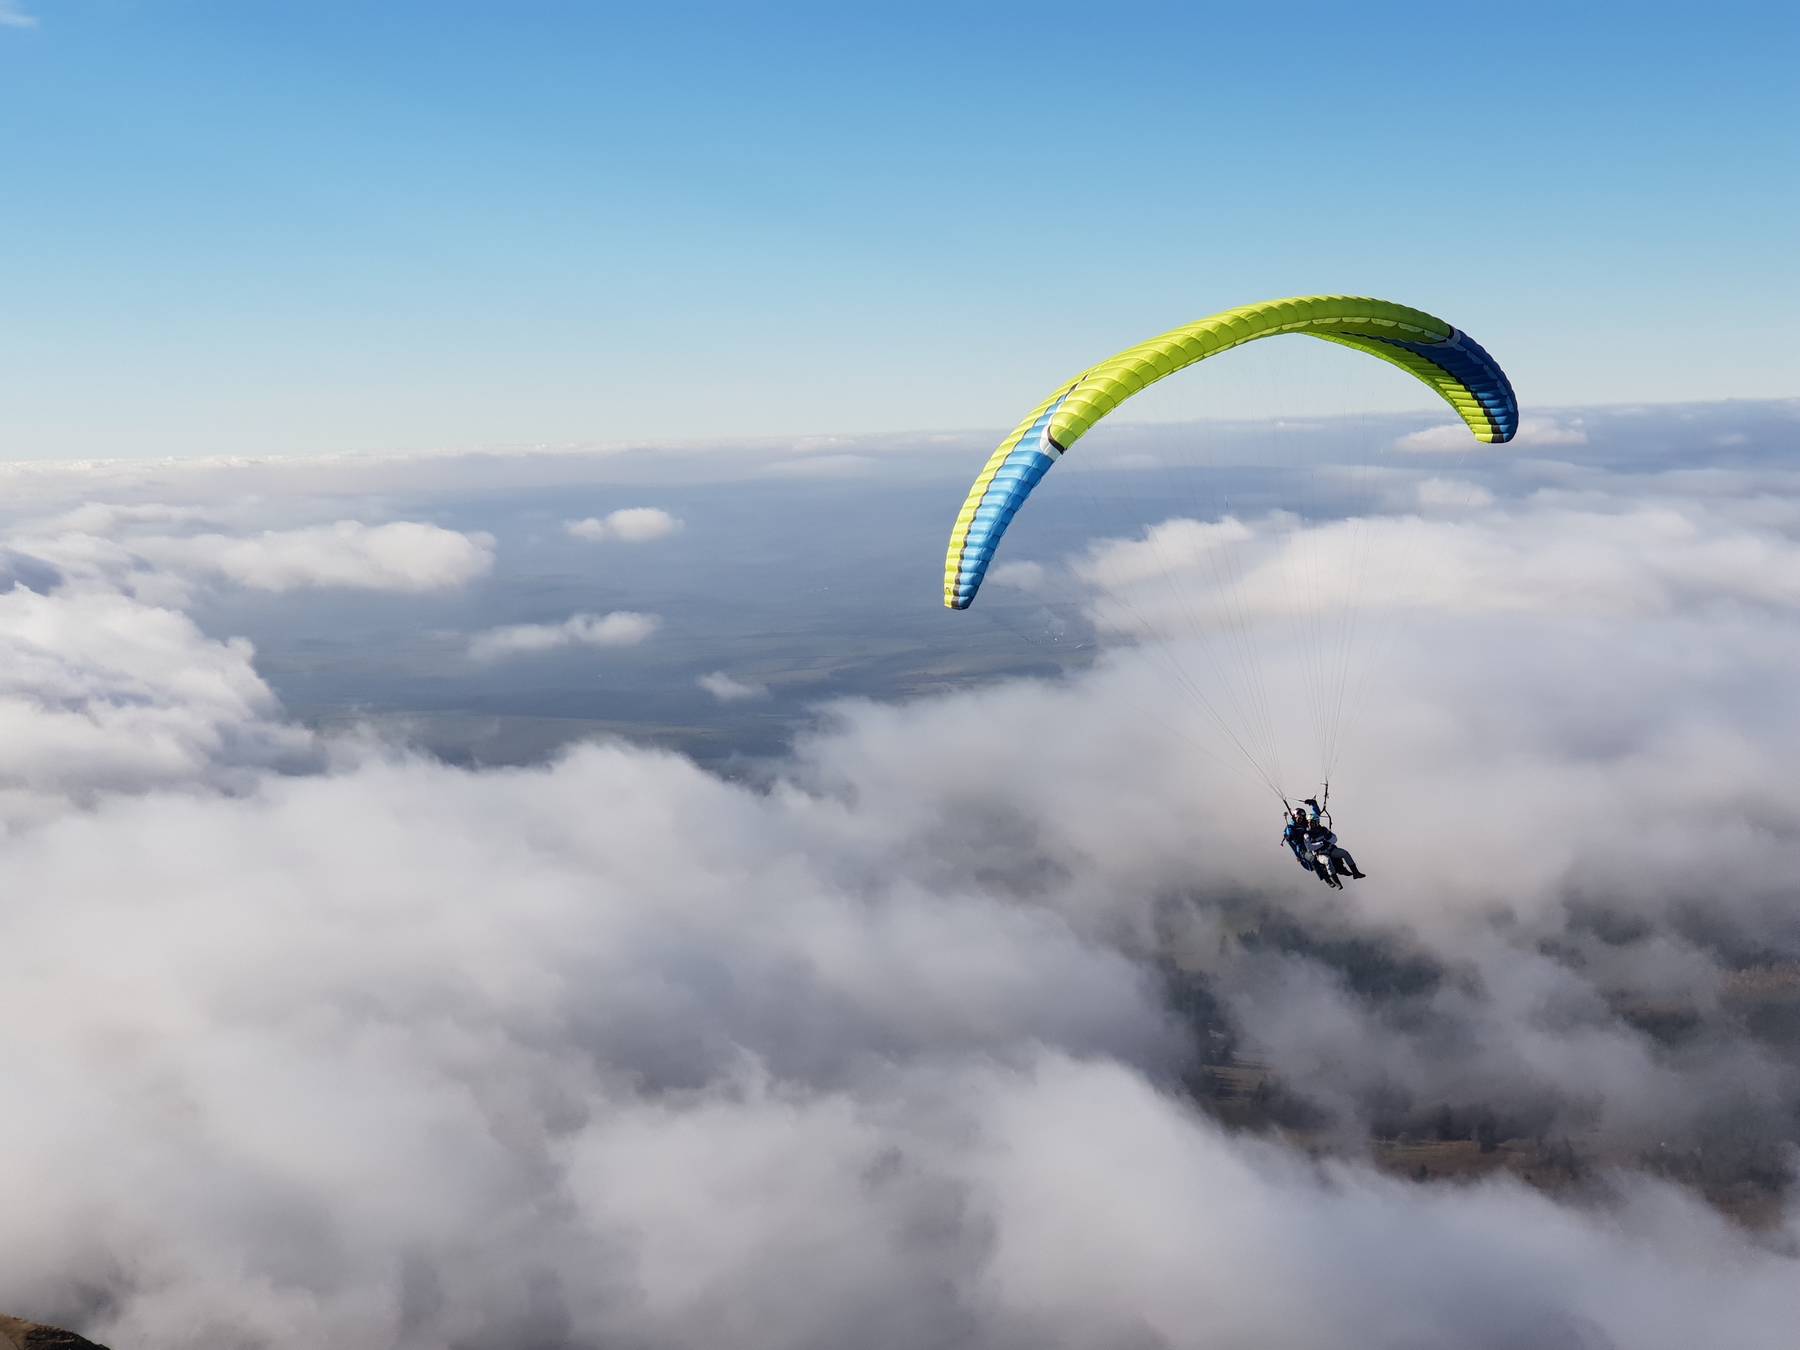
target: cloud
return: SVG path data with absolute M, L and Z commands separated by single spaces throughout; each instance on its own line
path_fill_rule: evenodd
M 1521 417 L 1519 428 L 1509 446 L 1513 449 L 1524 449 L 1581 446 L 1589 443 L 1588 431 L 1579 417 L 1565 421 L 1557 417 Z M 1401 435 L 1394 443 L 1394 449 L 1404 453 L 1432 454 L 1437 453 L 1490 453 L 1495 449 L 1473 441 L 1467 428 L 1460 423 L 1439 425 Z
M 721 703 L 737 702 L 767 697 L 770 692 L 765 685 L 740 681 L 721 671 L 716 671 L 700 676 L 697 681 L 698 685 Z
M 787 1335 L 842 1332 L 874 1302 L 910 1323 L 929 1272 L 893 1249 L 961 1187 L 938 1163 L 913 1181 L 908 1117 L 958 1081 L 932 1066 L 1047 1040 L 1085 1053 L 1167 1063 L 1179 1044 L 1133 963 L 1082 943 L 1055 919 L 976 897 L 945 899 L 854 883 L 830 857 L 838 827 L 806 797 L 733 788 L 679 760 L 612 747 L 588 749 L 543 772 L 469 774 L 405 758 L 373 757 L 229 798 L 149 798 L 58 821 L 7 851 L 8 938 L 35 953 L 0 995 L 10 1019 L 83 971 L 87 992 L 8 1050 L 9 1086 L 39 1103 L 12 1131 L 0 1175 L 38 1220 L 6 1246 L 8 1295 L 119 1341 L 166 1345 L 203 1327 L 208 1343 L 449 1343 L 490 1334 L 506 1343 L 573 1344 L 617 1337 L 692 1344 L 726 1304 L 748 1298 L 737 1344 L 790 1344 Z M 784 1272 L 810 1248 L 821 1298 L 792 1299 Z M 892 1077 L 891 1065 L 918 1065 L 917 1082 Z M 81 1302 L 96 1287 L 108 1291 L 103 1312 Z
M 7 1024 L 34 1028 L 9 1057 L 9 1086 L 35 1105 L 12 1119 L 0 1179 L 35 1218 L 5 1245 L 8 1295 L 115 1343 L 273 1344 L 633 1343 L 837 1346 L 878 1325 L 883 1344 L 1086 1345 L 1207 1337 L 1288 1347 L 1393 1342 L 1397 1314 L 1432 1344 L 1783 1345 L 1800 1305 L 1793 1261 L 1665 1184 L 1626 1179 L 1606 1206 L 1564 1207 L 1512 1181 L 1436 1191 L 1220 1130 L 1181 1098 L 1182 1046 L 1145 968 L 1065 918 L 952 868 L 921 886 L 942 855 L 884 848 L 930 820 L 948 825 L 974 794 L 894 820 L 876 761 L 863 805 L 781 784 L 771 792 L 727 785 L 674 757 L 593 746 L 537 772 L 472 772 L 380 753 L 226 798 L 138 797 L 47 825 L 8 847 L 8 941 L 31 954 L 0 989 Z M 995 698 L 869 712 L 914 739 L 918 760 Z M 812 747 L 815 764 L 856 774 L 874 727 L 855 722 Z M 1076 737 L 1040 735 L 1022 761 L 1084 753 Z
M 41 591 L 20 584 L 0 594 L 0 736 L 7 748 L 0 762 L 0 821 L 20 825 L 109 794 L 224 787 L 244 782 L 259 768 L 308 766 L 317 760 L 312 736 L 282 720 L 277 700 L 253 667 L 253 648 L 242 640 L 217 641 L 203 635 L 188 616 L 105 588 L 58 583 Z
M 1042 564 L 1028 561 L 999 563 L 991 568 L 983 584 L 1004 589 L 1010 588 L 1026 592 L 1034 592 L 1044 589 L 1049 575 L 1048 569 Z
M 1291 518 L 1278 514 L 1255 521 L 1166 521 L 1150 527 L 1140 538 L 1099 542 L 1074 564 L 1099 617 L 1112 628 L 1202 638 L 1222 626 L 1328 611 L 1410 610 L 1449 613 L 1528 611 L 1544 614 L 1668 614 L 1700 603 L 1733 602 L 1788 608 L 1800 602 L 1800 539 L 1728 506 L 1646 496 L 1627 499 L 1545 497 L 1520 509 L 1481 509 L 1478 486 L 1421 489 L 1421 495 L 1469 496 L 1470 519 L 1373 518 L 1336 521 L 1297 531 Z
M 178 570 L 213 576 L 254 589 L 275 592 L 323 588 L 338 588 L 416 593 L 459 587 L 487 573 L 493 565 L 493 539 L 485 534 L 465 534 L 424 523 L 400 521 L 375 526 L 341 520 L 333 525 L 270 531 L 251 536 L 205 534 L 180 537 L 135 537 L 128 542 L 132 553 Z
M 1522 448 L 1583 446 L 1589 444 L 1589 435 L 1582 418 L 1576 417 L 1566 421 L 1553 417 L 1539 417 L 1524 416 L 1514 440 Z
M 590 541 L 645 542 L 667 537 L 680 530 L 683 522 L 668 512 L 657 508 L 638 507 L 615 510 L 602 518 L 593 517 L 565 522 L 565 531 L 573 537 Z
M 1471 439 L 1468 428 L 1460 423 L 1445 423 L 1403 434 L 1394 444 L 1394 450 L 1407 453 L 1454 454 L 1472 453 Z
M 34 28 L 38 26 L 39 20 L 24 10 L 17 0 L 0 0 L 0 28 Z
M 338 502 L 233 494 L 227 499 L 199 504 L 155 500 L 86 500 L 51 514 L 28 517 L 14 536 L 17 547 L 69 574 L 159 602 L 184 607 L 194 584 L 226 583 L 273 593 L 323 589 L 417 593 L 457 589 L 493 569 L 494 537 L 481 531 L 465 533 L 422 522 L 401 520 L 375 524 L 343 519 L 316 521 L 319 514 L 337 512 Z
M 1106 541 L 1090 549 L 1088 557 L 1078 564 L 1078 573 L 1098 587 L 1114 591 L 1148 581 L 1165 579 L 1171 567 L 1186 568 L 1242 548 L 1254 535 L 1253 527 L 1233 516 L 1216 521 L 1173 519 L 1149 527 L 1141 540 Z
M 478 661 L 493 661 L 517 656 L 535 654 L 571 646 L 615 647 L 636 645 L 648 639 L 661 624 L 657 615 L 626 611 L 615 611 L 605 615 L 577 614 L 557 624 L 522 624 L 499 627 L 472 636 L 468 650 L 471 658 Z
M 993 1249 L 982 1272 L 1003 1309 L 1055 1344 L 1245 1344 L 1320 1347 L 1346 1344 L 1672 1346 L 1709 1331 L 1763 1345 L 1777 1342 L 1771 1313 L 1798 1297 L 1780 1288 L 1790 1260 L 1772 1253 L 1737 1264 L 1728 1284 L 1743 1302 L 1701 1310 L 1688 1301 L 1713 1280 L 1702 1268 L 1746 1246 L 1716 1218 L 1658 1187 L 1632 1188 L 1616 1228 L 1599 1218 L 1562 1210 L 1514 1186 L 1434 1193 L 1342 1165 L 1319 1170 L 1287 1150 L 1234 1142 L 1175 1111 L 1141 1079 L 1054 1061 L 1038 1065 L 1029 1085 L 969 1083 L 986 1127 L 972 1140 L 972 1210 L 993 1225 Z M 1092 1269 L 1099 1250 L 1125 1256 L 1103 1279 Z M 1067 1242 L 1066 1219 L 1084 1213 L 1084 1241 Z M 1097 1156 L 1083 1138 L 1106 1137 L 1114 1146 Z

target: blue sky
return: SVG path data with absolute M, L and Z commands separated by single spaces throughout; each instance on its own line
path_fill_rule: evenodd
M 1323 289 L 1375 293 L 1443 313 L 1503 356 L 1527 406 L 1795 393 L 1796 21 L 1786 7 L 1374 7 L 672 6 L 12 1 L 0 26 L 0 371 L 0 455 L 15 457 L 305 452 L 1002 426 L 1068 371 L 1148 334 L 1234 303 Z M 1161 412 L 1254 414 L 1256 394 L 1223 382 Z M 1423 406 L 1405 379 L 1383 371 L 1354 396 L 1384 408 Z

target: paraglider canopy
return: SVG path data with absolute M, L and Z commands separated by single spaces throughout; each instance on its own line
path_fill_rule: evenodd
M 1454 408 L 1478 441 L 1501 444 L 1517 432 L 1518 408 L 1509 380 L 1485 350 L 1456 328 L 1421 310 L 1369 297 L 1312 296 L 1262 302 L 1225 311 L 1142 342 L 1086 370 L 1036 407 L 995 450 L 972 486 L 952 530 L 945 568 L 945 605 L 965 610 L 973 601 L 1009 523 L 1045 473 L 1094 424 L 1148 385 L 1198 362 L 1260 338 L 1296 332 L 1356 349 L 1402 368 L 1432 388 Z

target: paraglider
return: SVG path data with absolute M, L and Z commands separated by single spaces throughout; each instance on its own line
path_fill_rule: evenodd
M 1289 847 L 1301 865 L 1335 888 L 1342 889 L 1342 878 L 1363 879 L 1367 874 L 1360 869 L 1351 854 L 1339 844 L 1328 809 L 1329 789 L 1327 785 L 1323 801 L 1311 797 L 1304 799 L 1304 804 L 1311 809 L 1311 814 L 1284 803 L 1284 809 L 1291 812 L 1291 817 L 1285 820 L 1282 842 Z
M 953 610 L 969 610 L 981 592 L 1001 543 L 1027 499 L 1080 438 L 1120 405 L 1150 385 L 1197 363 L 1265 337 L 1296 333 L 1346 347 L 1399 367 L 1433 390 L 1453 409 L 1477 444 L 1503 444 L 1518 432 L 1519 412 L 1510 381 L 1492 357 L 1468 335 L 1425 311 L 1366 296 L 1306 296 L 1241 306 L 1168 331 L 1096 364 L 1059 386 L 1003 439 L 976 476 L 951 530 L 944 571 L 944 605 Z M 1281 699 L 1260 685 L 1270 665 L 1256 652 L 1250 628 L 1280 605 L 1266 596 L 1246 598 L 1243 566 L 1218 564 L 1221 538 L 1254 536 L 1230 501 L 1208 520 L 1167 521 L 1147 533 L 1141 547 L 1153 547 L 1177 525 L 1186 526 L 1185 540 L 1212 531 L 1181 558 L 1157 557 L 1157 573 L 1175 587 L 1179 566 L 1200 555 L 1213 567 L 1214 593 L 1224 597 L 1209 615 L 1192 605 L 1182 606 L 1183 641 L 1205 643 L 1210 632 L 1225 634 L 1223 659 L 1213 659 L 1207 672 L 1175 670 L 1177 681 L 1196 697 L 1267 787 L 1286 803 L 1280 782 Z M 1320 731 L 1322 778 L 1329 781 L 1351 671 L 1356 612 L 1339 599 L 1366 574 L 1366 555 L 1352 554 L 1358 565 L 1347 582 L 1335 576 L 1317 588 L 1316 615 L 1300 641 L 1313 647 L 1298 658 L 1314 687 L 1317 721 L 1334 723 Z M 1296 859 L 1330 884 L 1365 875 L 1338 842 L 1321 801 L 1309 817 L 1297 811 L 1285 821 L 1283 840 Z M 1246 688 L 1225 687 L 1221 699 L 1210 698 L 1234 658 Z M 1146 620 L 1153 640 L 1165 636 Z
M 1503 443 L 1517 433 L 1518 409 L 1509 380 L 1489 355 L 1467 335 L 1425 312 L 1385 301 L 1363 297 L 1313 296 L 1263 302 L 1222 312 L 1138 344 L 1079 374 L 1033 410 L 995 450 L 972 486 L 952 529 L 945 567 L 945 605 L 954 610 L 971 606 L 1002 537 L 1023 503 L 1051 467 L 1101 419 L 1146 386 L 1198 362 L 1254 340 L 1295 332 L 1359 350 L 1402 368 L 1439 393 L 1459 415 L 1479 442 Z

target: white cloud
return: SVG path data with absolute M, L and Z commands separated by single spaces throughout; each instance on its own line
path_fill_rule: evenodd
M 2 1024 L 32 1029 L 8 1043 L 9 1083 L 34 1105 L 11 1119 L 0 1179 L 37 1220 L 0 1246 L 14 1298 L 116 1344 L 219 1344 L 594 1343 L 838 1347 L 878 1324 L 892 1345 L 1065 1346 L 1207 1339 L 1305 1348 L 1392 1342 L 1397 1314 L 1432 1344 L 1559 1344 L 1784 1346 L 1800 1309 L 1794 1259 L 1664 1184 L 1624 1180 L 1613 1202 L 1564 1207 L 1512 1181 L 1436 1190 L 1219 1130 L 1180 1098 L 1182 1049 L 1147 973 L 1084 925 L 1035 898 L 1140 894 L 1120 864 L 1148 838 L 1193 840 L 1192 813 L 1169 810 L 1169 785 L 1192 767 L 1096 743 L 1121 706 L 1103 686 L 1059 693 L 1002 691 L 916 710 L 870 709 L 811 748 L 814 764 L 850 774 L 862 797 L 733 787 L 674 757 L 592 746 L 543 771 L 483 773 L 376 755 L 230 797 L 163 796 L 113 803 L 8 841 L 6 938 L 22 959 L 0 988 Z M 1004 816 L 969 819 L 997 782 L 1021 787 L 1020 820 L 1042 799 L 1066 807 L 1039 839 L 1062 867 L 1009 894 Z M 941 747 L 998 713 L 1004 724 L 963 750 L 976 781 L 944 783 Z M 1356 1063 L 1368 1046 L 1316 1020 L 1295 1041 Z M 1066 770 L 1109 762 L 1138 769 L 1089 795 Z
M 577 614 L 557 624 L 522 624 L 499 627 L 475 635 L 470 639 L 468 651 L 472 659 L 485 662 L 574 646 L 608 647 L 637 645 L 648 639 L 660 625 L 659 616 L 631 611 L 615 611 L 605 615 Z
M 1589 441 L 1588 431 L 1579 417 L 1565 421 L 1554 417 L 1526 417 L 1521 419 L 1518 431 L 1512 441 L 1503 446 L 1488 446 L 1474 440 L 1466 426 L 1460 423 L 1443 424 L 1404 434 L 1394 444 L 1394 450 L 1406 453 L 1435 454 L 1488 454 L 1500 451 L 1586 445 Z
M 1466 505 L 1475 515 L 1467 522 L 1436 512 L 1431 519 L 1382 517 L 1328 522 L 1297 531 L 1290 517 L 1272 516 L 1255 522 L 1174 520 L 1150 527 L 1141 538 L 1098 543 L 1076 565 L 1098 614 L 1117 631 L 1196 635 L 1217 627 L 1315 613 L 1422 610 L 1453 614 L 1530 611 L 1546 615 L 1670 613 L 1698 603 L 1731 601 L 1785 607 L 1800 604 L 1800 539 L 1761 521 L 1755 504 L 1741 517 L 1737 505 L 1644 496 L 1624 500 L 1550 494 L 1522 508 L 1483 508 L 1477 487 Z M 1460 501 L 1467 488 L 1443 485 L 1420 489 L 1421 501 Z
M 1172 569 L 1191 568 L 1204 561 L 1211 567 L 1218 556 L 1240 551 L 1255 533 L 1251 526 L 1233 517 L 1215 521 L 1184 519 L 1169 520 L 1149 527 L 1141 540 L 1108 541 L 1094 547 L 1077 568 L 1077 573 L 1100 587 L 1114 591 L 1148 581 L 1165 579 Z
M 697 681 L 698 685 L 721 703 L 737 702 L 767 697 L 769 692 L 765 685 L 741 681 L 721 671 L 716 671 L 700 676 Z
M 1521 448 L 1581 446 L 1589 444 L 1589 434 L 1582 418 L 1576 417 L 1564 420 L 1553 417 L 1540 417 L 1524 416 L 1513 442 Z
M 309 734 L 282 721 L 275 697 L 253 668 L 250 643 L 206 638 L 186 615 L 97 586 L 64 584 L 47 595 L 18 584 L 0 595 L 0 776 L 0 822 L 15 824 L 111 793 L 232 784 L 262 765 L 307 763 L 314 750 Z
M 278 592 L 312 588 L 327 588 L 419 592 L 459 587 L 491 570 L 494 540 L 486 534 L 466 534 L 423 523 L 403 521 L 371 526 L 354 521 L 340 521 L 332 525 L 269 531 L 250 536 L 211 534 L 177 537 L 134 537 L 128 543 L 133 553 L 179 570 L 218 577 L 254 589 Z
M 19 28 L 35 28 L 40 20 L 24 10 L 17 0 L 0 0 L 0 28 L 8 27 Z
M 984 582 L 984 586 L 1015 589 L 1026 592 L 1034 592 L 1043 590 L 1049 575 L 1044 565 L 1034 562 L 1001 562 L 991 568 Z
M 1474 448 L 1468 428 L 1460 423 L 1445 423 L 1410 432 L 1398 438 L 1393 447 L 1398 451 L 1412 453 L 1446 453 L 1450 454 L 1473 453 Z
M 565 532 L 576 538 L 592 541 L 645 542 L 668 537 L 682 528 L 683 521 L 660 508 L 636 507 L 616 510 L 601 518 L 592 517 L 565 522 Z

